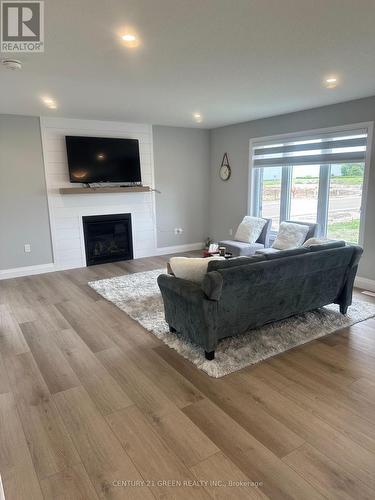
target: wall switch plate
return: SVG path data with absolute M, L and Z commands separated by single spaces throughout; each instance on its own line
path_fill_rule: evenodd
M 29 244 L 25 244 L 24 247 L 24 252 L 26 253 L 30 253 L 31 251 L 31 245 Z
M 232 236 L 233 234 L 233 230 L 231 227 L 229 230 L 229 236 Z

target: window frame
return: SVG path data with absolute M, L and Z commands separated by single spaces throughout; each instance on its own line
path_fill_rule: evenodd
M 339 134 L 359 129 L 367 129 L 367 143 L 364 167 L 364 174 L 360 213 L 359 245 L 363 245 L 364 241 L 364 234 L 368 194 L 369 173 L 370 169 L 374 122 L 370 121 L 325 128 L 307 130 L 270 136 L 251 138 L 249 142 L 249 165 L 248 188 L 248 198 L 247 215 L 255 215 L 257 206 L 256 197 L 257 195 L 259 200 L 259 188 L 253 180 L 253 149 L 260 146 L 268 145 L 285 141 L 286 142 L 297 141 L 307 136 L 312 139 L 318 138 L 322 135 L 327 134 Z M 326 195 L 322 198 L 318 197 L 317 222 L 319 223 L 320 235 L 326 234 L 326 230 L 329 202 L 329 196 L 330 174 L 331 166 L 321 165 L 319 179 L 319 194 L 324 188 Z M 290 195 L 290 190 L 288 191 L 288 186 L 290 186 L 293 164 L 287 166 L 283 166 L 280 201 L 280 222 L 288 219 L 288 208 L 291 203 L 287 203 L 287 199 Z M 276 235 L 278 231 L 271 231 L 271 235 Z

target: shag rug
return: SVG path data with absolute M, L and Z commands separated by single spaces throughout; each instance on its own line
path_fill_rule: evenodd
M 209 362 L 205 359 L 203 349 L 193 344 L 181 335 L 169 332 L 169 328 L 164 318 L 164 310 L 162 298 L 157 282 L 158 275 L 165 273 L 164 268 L 152 271 L 137 273 L 109 279 L 105 279 L 88 283 L 96 292 L 109 301 L 113 303 L 170 347 L 212 377 L 218 378 L 323 336 L 375 316 L 375 305 L 359 301 L 354 301 L 346 316 L 339 313 L 338 306 L 332 305 L 257 328 L 240 335 L 221 340 L 215 353 L 215 360 Z

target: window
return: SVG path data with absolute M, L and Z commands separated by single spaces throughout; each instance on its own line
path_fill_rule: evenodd
M 263 217 L 272 219 L 272 230 L 278 230 L 280 221 L 280 211 L 281 191 L 282 169 L 281 167 L 272 167 L 266 170 L 261 169 L 257 169 L 259 187 L 258 191 L 259 195 L 259 213 L 261 213 Z
M 359 241 L 362 196 L 364 175 L 364 163 L 353 164 L 349 163 L 336 166 L 332 165 L 330 172 L 329 203 L 328 207 L 327 230 L 327 237 L 335 239 L 343 239 L 349 242 L 358 243 Z
M 251 215 L 272 218 L 272 230 L 276 233 L 282 220 L 293 220 L 303 222 L 318 222 L 320 235 L 355 243 L 359 242 L 367 141 L 367 128 L 353 130 L 337 131 L 283 140 L 254 143 L 251 149 L 252 185 L 250 196 Z

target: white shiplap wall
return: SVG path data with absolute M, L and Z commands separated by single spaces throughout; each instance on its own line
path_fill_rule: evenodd
M 46 184 L 49 208 L 55 269 L 67 269 L 86 266 L 86 261 L 83 232 L 82 217 L 88 215 L 95 215 L 131 213 L 132 219 L 134 258 L 150 256 L 157 254 L 156 245 L 155 199 L 154 193 L 106 193 L 74 195 L 61 195 L 58 188 L 70 186 L 66 154 L 65 135 L 72 135 L 127 138 L 138 139 L 140 144 L 141 170 L 143 184 L 154 187 L 154 169 L 153 160 L 152 125 L 59 118 L 41 118 L 41 129 L 46 179 Z

